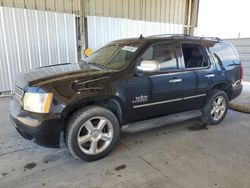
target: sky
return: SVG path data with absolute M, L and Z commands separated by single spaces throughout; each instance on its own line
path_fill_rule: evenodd
M 196 30 L 196 35 L 203 36 L 215 37 L 226 38 L 238 38 L 240 35 L 240 38 L 250 38 L 250 0 L 200 0 L 199 14 L 198 21 L 198 27 Z

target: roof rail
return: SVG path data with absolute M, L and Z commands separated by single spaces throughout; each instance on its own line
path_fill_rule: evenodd
M 218 41 L 222 41 L 222 39 L 218 37 L 201 37 L 201 39 L 214 40 Z
M 164 36 L 189 36 L 191 35 L 183 34 L 159 34 L 155 35 L 152 35 L 147 37 L 151 37 Z
M 212 40 L 221 41 L 223 40 L 217 37 L 207 37 L 193 36 L 185 34 L 159 34 L 157 35 L 152 35 L 147 37 L 162 37 L 166 36 L 173 37 L 187 37 L 195 39 L 198 39 L 203 40 L 201 39 L 208 40 Z

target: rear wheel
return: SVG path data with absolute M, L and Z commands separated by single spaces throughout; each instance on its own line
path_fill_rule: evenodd
M 213 90 L 211 93 L 206 105 L 202 110 L 202 115 L 201 120 L 205 123 L 213 125 L 219 124 L 225 117 L 228 109 L 228 98 L 227 94 L 223 91 L 219 90 Z
M 119 139 L 120 131 L 120 127 L 117 119 L 115 115 L 110 111 L 104 108 L 97 106 L 90 106 L 75 113 L 70 120 L 68 126 L 66 130 L 66 134 L 65 140 L 69 149 L 73 156 L 79 159 L 83 159 L 87 161 L 92 161 L 100 159 L 108 155 L 117 143 Z

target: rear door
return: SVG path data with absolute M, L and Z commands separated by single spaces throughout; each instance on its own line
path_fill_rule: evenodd
M 202 44 L 189 42 L 179 43 L 183 54 L 182 58 L 183 80 L 183 108 L 186 110 L 201 108 L 205 104 L 209 89 L 209 85 L 213 83 L 215 75 L 216 74 L 214 65 L 211 62 L 207 54 L 207 50 Z
M 160 71 L 151 73 L 147 73 L 140 75 L 136 75 L 129 79 L 128 80 L 128 120 L 131 122 L 168 114 L 181 111 L 182 109 L 182 100 L 181 95 L 183 86 L 182 79 L 183 81 L 182 75 L 179 71 L 177 56 L 175 49 L 175 44 L 167 42 L 163 43 L 157 43 L 149 47 L 145 51 L 141 57 L 139 63 L 143 60 L 157 60 L 160 64 Z

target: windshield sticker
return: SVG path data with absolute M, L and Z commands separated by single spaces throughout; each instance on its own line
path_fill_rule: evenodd
M 121 49 L 127 51 L 134 52 L 139 48 L 137 47 L 129 46 L 125 46 Z

